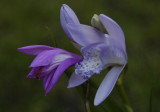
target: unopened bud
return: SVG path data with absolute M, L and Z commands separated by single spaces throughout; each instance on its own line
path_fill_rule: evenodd
M 100 30 L 101 32 L 106 33 L 107 32 L 105 28 L 101 22 L 98 15 L 96 14 L 95 13 L 91 20 L 91 25 L 96 28 Z

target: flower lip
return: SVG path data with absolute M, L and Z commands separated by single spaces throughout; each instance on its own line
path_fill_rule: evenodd
M 124 65 L 126 62 L 125 58 L 125 54 L 121 51 L 124 51 L 117 48 L 112 47 L 114 46 L 107 46 L 106 44 L 102 43 L 97 43 L 95 44 L 91 44 L 91 45 L 86 47 L 81 50 L 82 53 L 84 57 L 84 59 L 80 64 L 76 64 L 76 68 L 75 73 L 78 74 L 82 75 L 82 77 L 87 78 L 88 78 L 94 74 L 98 74 L 104 69 L 110 66 L 117 65 Z
M 103 68 L 103 66 L 99 56 L 100 54 L 100 50 L 95 47 L 87 47 L 89 48 L 82 49 L 83 55 L 84 56 L 84 60 L 82 62 L 81 61 L 79 65 L 77 62 L 76 67 L 75 73 L 82 76 L 84 79 L 88 79 L 90 77 L 94 74 L 97 73 L 95 74 L 99 74 Z

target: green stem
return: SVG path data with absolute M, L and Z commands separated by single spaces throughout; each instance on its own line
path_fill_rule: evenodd
M 89 102 L 89 93 L 90 85 L 89 80 L 85 83 L 87 83 L 86 92 L 85 104 L 86 108 L 86 112 L 91 112 Z
M 127 95 L 122 82 L 122 77 L 121 77 L 117 80 L 117 84 L 116 84 L 121 98 L 124 104 L 125 110 L 125 112 L 133 112 L 133 110 L 131 106 Z

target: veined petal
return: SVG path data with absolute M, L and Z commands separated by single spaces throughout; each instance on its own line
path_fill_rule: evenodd
M 120 26 L 113 20 L 107 16 L 103 14 L 100 14 L 99 17 L 102 23 L 108 32 L 112 39 L 113 38 L 114 38 L 119 41 L 119 44 L 120 42 L 123 48 L 125 52 L 126 51 L 125 40 L 124 34 Z
M 41 52 L 38 56 L 37 54 L 37 56 L 33 61 L 30 66 L 31 67 L 45 66 L 49 65 L 55 56 L 63 52 L 64 52 L 64 50 L 58 49 L 54 50 L 49 50 Z
M 86 78 L 85 80 L 81 75 L 79 75 L 74 72 L 74 74 L 73 72 L 69 80 L 69 84 L 68 84 L 67 88 L 70 88 L 75 87 L 80 85 L 89 79 Z
M 75 13 L 74 12 L 68 5 L 64 4 L 63 4 L 61 8 L 60 15 L 60 19 L 61 25 L 64 31 L 68 37 L 72 40 L 72 38 L 68 31 L 67 26 L 68 23 L 76 24 L 80 24 L 78 19 Z
M 94 100 L 94 105 L 96 106 L 98 105 L 106 99 L 109 95 L 113 89 L 113 87 L 114 87 L 119 76 L 122 70 L 124 69 L 125 65 L 123 66 L 114 66 L 108 73 L 105 77 L 98 89 Z
M 55 72 L 54 76 L 52 77 L 51 81 L 46 90 L 46 96 L 48 94 L 57 82 L 62 74 L 66 69 L 74 64 L 79 62 L 81 60 L 79 60 L 75 58 L 69 58 L 67 59 L 60 64 Z
M 82 46 L 87 46 L 87 45 L 99 42 L 105 42 L 106 40 L 106 38 L 104 34 L 95 28 L 90 26 L 79 24 L 80 25 L 72 24 L 68 24 L 67 26 L 68 30 L 70 33 L 72 37 L 73 41 L 74 41 Z
M 19 48 L 18 49 L 19 52 L 22 52 L 26 54 L 33 55 L 37 55 L 42 52 L 46 50 L 53 50 L 54 48 L 49 46 L 41 45 L 30 45 L 32 46 L 27 46 Z

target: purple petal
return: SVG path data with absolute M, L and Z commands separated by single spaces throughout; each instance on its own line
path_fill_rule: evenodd
M 37 54 L 37 56 L 33 61 L 30 66 L 31 67 L 45 66 L 49 65 L 55 56 L 63 52 L 64 52 L 64 50 L 58 49 L 54 50 L 49 50 L 41 52 L 38 56 Z
M 80 61 L 84 60 L 82 58 L 82 57 L 76 54 L 68 52 L 68 54 L 69 54 L 74 58 Z
M 79 24 L 81 25 L 69 24 L 68 25 L 68 30 L 70 33 L 72 37 L 73 41 L 74 41 L 82 46 L 86 46 L 90 44 L 101 42 L 105 42 L 106 40 L 105 35 L 101 32 L 95 28 L 90 26 Z
M 68 37 L 72 40 L 72 38 L 68 31 L 67 26 L 68 23 L 76 24 L 80 24 L 78 19 L 75 13 L 74 12 L 68 5 L 64 4 L 63 4 L 61 8 L 60 17 L 61 25 L 64 31 Z
M 71 76 L 69 80 L 69 83 L 67 88 L 70 88 L 75 87 L 80 85 L 89 79 L 85 79 L 81 77 L 83 76 L 76 74 L 75 75 L 75 71 Z
M 72 58 L 68 58 L 70 59 L 67 59 L 60 64 L 55 72 L 55 73 L 52 79 L 50 80 L 52 80 L 48 87 L 47 86 L 46 92 L 46 96 L 48 94 L 57 82 L 64 71 L 69 67 L 75 64 L 76 63 L 80 62 L 80 60 L 78 59 Z
M 31 71 L 27 76 L 27 78 L 36 78 L 36 76 L 35 76 L 39 71 L 40 67 L 34 67 Z
M 33 55 L 37 55 L 42 52 L 46 50 L 52 50 L 55 48 L 43 45 L 30 45 L 32 46 L 27 46 L 19 48 L 18 49 L 19 52 L 22 52 L 26 54 Z
M 102 23 L 108 32 L 111 38 L 114 38 L 120 42 L 118 43 L 121 43 L 122 48 L 123 46 L 124 51 L 126 51 L 125 40 L 124 34 L 120 26 L 113 20 L 107 16 L 103 14 L 102 15 L 101 13 L 99 17 Z
M 106 99 L 109 95 L 113 89 L 113 87 L 114 87 L 117 80 L 122 70 L 124 69 L 125 65 L 123 66 L 116 66 L 111 69 L 106 76 L 102 82 L 100 86 L 97 91 L 94 102 L 95 107 L 96 106 L 98 105 Z
M 43 78 L 43 84 L 45 91 L 51 82 L 51 80 L 54 74 L 56 69 L 54 69 L 51 73 Z

